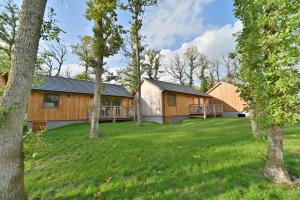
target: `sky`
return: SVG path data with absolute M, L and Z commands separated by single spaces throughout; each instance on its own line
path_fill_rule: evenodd
M 197 46 L 199 50 L 207 55 L 211 58 L 219 58 L 224 55 L 233 50 L 235 46 L 235 39 L 232 35 L 243 28 L 241 22 L 236 19 L 233 14 L 233 0 L 160 0 L 158 5 L 147 9 L 145 14 L 144 23 L 142 30 L 143 35 L 146 37 L 146 43 L 151 48 L 160 49 L 163 56 L 162 61 L 164 67 L 168 65 L 170 60 L 175 53 L 183 53 L 190 45 Z M 58 23 L 66 33 L 61 36 L 67 46 L 75 44 L 79 42 L 78 37 L 84 35 L 92 35 L 92 30 L 93 24 L 84 18 L 86 7 L 85 0 L 48 0 L 47 8 L 53 7 L 57 14 Z M 64 66 L 64 70 L 69 69 L 73 75 L 83 70 L 78 66 L 80 63 L 79 59 L 71 53 L 71 49 L 69 48 L 69 52 Z M 127 66 L 125 60 L 121 54 L 120 54 L 110 58 L 107 65 L 111 71 Z M 119 22 L 127 29 L 130 18 L 130 14 L 123 11 L 119 11 Z M 14 0 L 20 5 L 22 0 Z

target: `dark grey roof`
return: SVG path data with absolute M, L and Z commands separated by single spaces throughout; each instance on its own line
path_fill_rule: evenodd
M 50 91 L 63 92 L 80 93 L 85 94 L 94 94 L 94 85 L 95 83 L 91 81 L 78 80 L 66 78 L 58 77 L 52 77 L 46 76 L 41 78 L 42 80 L 40 85 L 33 85 L 31 89 L 36 90 Z M 129 97 L 133 97 L 123 86 L 119 85 L 103 83 L 104 87 L 104 92 L 103 90 L 102 95 L 107 96 L 112 96 Z
M 157 86 L 162 90 L 165 91 L 169 91 L 181 93 L 190 94 L 200 96 L 210 97 L 210 96 L 206 94 L 193 89 L 189 87 L 178 85 L 180 84 L 176 84 L 162 81 L 154 80 L 146 78 L 143 78 L 146 80 Z

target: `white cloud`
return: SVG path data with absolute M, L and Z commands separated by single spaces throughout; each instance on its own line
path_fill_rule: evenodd
M 233 24 L 227 24 L 222 27 L 207 31 L 193 40 L 189 42 L 182 44 L 181 48 L 173 51 L 168 49 L 162 49 L 161 54 L 163 55 L 162 62 L 163 67 L 167 67 L 175 54 L 181 55 L 185 52 L 188 47 L 192 46 L 196 46 L 200 52 L 205 54 L 211 59 L 217 58 L 221 59 L 223 54 L 224 55 L 234 50 L 236 44 L 234 35 L 232 34 L 236 33 L 242 29 L 242 25 L 241 21 L 237 21 Z M 167 81 L 170 81 L 170 77 L 166 76 L 164 79 Z
M 70 64 L 66 64 L 62 66 L 62 69 L 60 75 L 67 77 L 69 74 L 72 78 L 73 77 L 78 74 L 84 72 L 84 67 L 77 63 L 72 63 Z
M 209 4 L 215 0 L 164 0 L 159 2 L 158 6 L 151 8 L 145 17 L 145 26 L 143 30 L 147 38 L 148 42 L 152 47 L 157 48 L 162 48 L 169 47 L 176 43 L 177 40 L 185 40 L 191 37 L 198 35 L 210 26 L 204 25 L 202 15 L 204 7 Z

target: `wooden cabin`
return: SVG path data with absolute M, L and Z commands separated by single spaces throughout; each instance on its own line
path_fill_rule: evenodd
M 242 114 L 246 114 L 245 109 L 247 105 L 245 101 L 240 97 L 240 92 L 239 94 L 238 89 L 235 85 L 224 82 L 220 82 L 217 84 L 206 93 L 213 98 L 210 98 L 209 101 L 210 104 L 222 104 L 223 106 L 223 112 L 224 110 L 223 116 L 228 117 L 237 117 Z
M 177 122 L 188 118 L 192 116 L 199 116 L 206 117 L 206 115 L 213 114 L 210 111 L 209 100 L 210 97 L 206 94 L 195 90 L 191 88 L 172 83 L 167 82 L 148 79 L 144 79 L 141 84 L 141 107 L 142 117 L 143 121 L 151 121 L 160 123 L 165 124 L 173 124 Z M 221 109 L 217 110 L 215 106 L 215 115 L 221 115 Z
M 90 108 L 93 103 L 94 86 L 94 82 L 90 81 L 76 80 L 67 78 L 46 76 L 41 78 L 41 80 L 37 81 L 37 85 L 33 85 L 32 88 L 28 103 L 27 119 L 33 127 L 38 126 L 45 125 L 49 128 L 53 128 L 68 124 L 83 122 L 89 119 Z M 134 114 L 133 111 L 133 97 L 123 86 L 103 83 L 103 88 L 101 100 L 101 108 L 100 119 L 101 121 L 108 120 L 123 120 L 132 119 Z

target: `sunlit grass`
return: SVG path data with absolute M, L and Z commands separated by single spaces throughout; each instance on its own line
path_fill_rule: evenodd
M 129 122 L 113 124 L 109 123 L 101 124 L 102 137 L 92 141 L 88 136 L 89 124 L 79 124 L 48 131 L 45 136 L 48 146 L 35 158 L 26 158 L 26 188 L 30 199 L 78 199 L 82 200 L 95 199 L 243 199 L 300 199 L 300 191 L 296 186 L 276 185 L 262 175 L 265 162 L 266 150 L 266 140 L 257 141 L 252 138 L 248 119 L 217 119 L 201 120 L 188 120 L 174 126 L 146 123 L 141 127 L 137 128 L 135 124 Z M 289 170 L 300 178 L 300 125 L 285 127 L 285 147 L 286 163 Z

